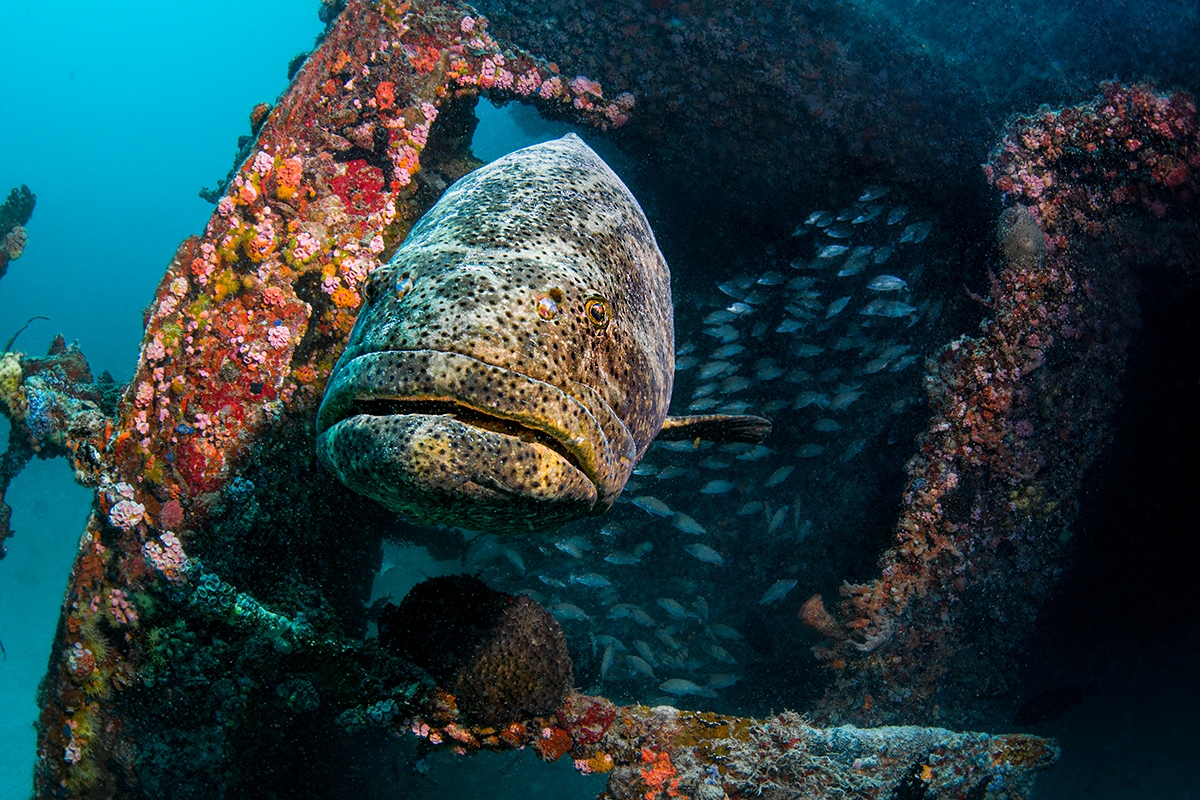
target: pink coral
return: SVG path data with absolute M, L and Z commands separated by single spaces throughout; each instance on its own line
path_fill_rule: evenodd
M 118 624 L 131 625 L 137 622 L 138 617 L 135 608 L 130 599 L 122 589 L 112 589 L 109 593 L 109 613 Z
M 273 163 L 273 158 L 265 152 L 261 151 L 256 154 L 252 164 L 252 169 L 260 175 L 264 175 L 271 170 Z
M 189 562 L 183 551 L 181 543 L 174 533 L 169 531 L 162 534 L 158 543 L 152 540 L 144 543 L 142 549 L 143 555 L 152 566 L 158 570 L 173 583 L 182 583 Z
M 132 530 L 143 519 L 145 510 L 143 505 L 132 500 L 121 500 L 110 509 L 109 520 L 115 526 L 123 530 Z
M 21 256 L 25 247 L 27 240 L 27 235 L 25 229 L 19 225 L 12 228 L 6 236 L 4 243 L 4 248 L 7 255 L 10 260 L 15 260 Z
M 293 258 L 299 261 L 304 261 L 312 257 L 318 250 L 320 246 L 320 242 L 318 239 L 307 232 L 301 232 L 297 237 L 296 244 L 292 251 Z
M 287 326 L 279 324 L 270 328 L 268 332 L 268 342 L 272 348 L 279 349 L 286 347 L 291 338 L 291 331 Z

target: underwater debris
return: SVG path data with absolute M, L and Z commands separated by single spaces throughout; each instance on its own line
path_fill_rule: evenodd
M 476 578 L 461 575 L 428 579 L 411 590 L 398 606 L 388 606 L 379 619 L 381 646 L 395 650 L 407 660 L 427 670 L 444 687 L 452 691 L 464 719 L 495 727 L 555 712 L 572 683 L 572 665 L 561 628 L 555 619 L 528 596 L 514 596 L 492 590 Z
M 9 262 L 18 259 L 22 254 L 27 243 L 27 234 L 24 227 L 31 217 L 36 201 L 36 197 L 25 184 L 11 190 L 3 204 L 0 204 L 0 278 L 4 277 Z
M 337 346 L 349 334 L 362 283 L 444 185 L 475 165 L 467 153 L 437 138 L 479 93 L 501 99 L 523 98 L 592 124 L 614 126 L 633 108 L 619 94 L 609 106 L 593 82 L 565 81 L 550 64 L 492 39 L 485 19 L 456 3 L 352 2 L 340 14 L 269 116 L 202 235 L 183 241 L 154 295 L 135 377 L 117 404 L 109 381 L 96 380 L 95 409 L 70 405 L 92 383 L 62 349 L 64 376 L 39 375 L 37 361 L 4 353 L 5 411 L 44 453 L 70 455 L 82 480 L 97 487 L 95 509 L 81 543 L 43 689 L 35 792 L 40 796 L 164 796 L 164 787 L 239 794 L 300 790 L 286 768 L 326 748 L 367 760 L 378 751 L 369 731 L 410 732 L 432 744 L 458 749 L 532 747 L 545 759 L 569 754 L 580 771 L 609 772 L 612 797 L 688 791 L 722 783 L 721 753 L 744 741 L 733 778 L 750 787 L 757 769 L 799 756 L 793 745 L 811 733 L 790 716 L 757 720 L 629 705 L 568 692 L 553 713 L 494 727 L 459 720 L 458 699 L 368 637 L 359 595 L 383 526 L 370 505 L 310 470 L 311 421 Z M 988 737 L 932 731 L 920 744 L 945 749 L 939 766 L 958 771 L 955 786 L 999 770 L 1017 788 L 1053 759 L 1053 744 L 1031 737 Z M 708 620 L 708 605 L 690 597 L 660 604 L 672 621 L 734 643 L 738 631 Z M 653 630 L 664 652 L 684 645 L 638 606 L 627 619 Z M 907 766 L 900 757 L 850 766 L 885 783 Z M 851 730 L 830 735 L 830 746 L 890 747 L 881 737 Z M 695 687 L 714 692 L 738 681 L 723 671 Z M 340 766 L 332 759 L 296 771 L 296 782 Z M 378 132 L 385 143 L 368 158 L 348 158 Z M 753 303 L 740 299 L 738 325 L 757 325 Z M 563 616 L 583 624 L 590 616 L 575 605 L 556 603 Z M 764 504 L 755 512 L 785 521 L 792 512 Z M 633 558 L 645 558 L 653 543 L 629 548 Z M 394 292 L 420 291 L 400 275 Z M 709 646 L 705 651 L 724 664 L 729 652 Z M 266 731 L 287 731 L 284 743 Z

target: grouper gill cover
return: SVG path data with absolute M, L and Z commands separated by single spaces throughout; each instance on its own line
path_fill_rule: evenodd
M 364 302 L 346 348 L 333 371 L 317 420 L 319 459 L 349 487 L 418 522 L 514 533 L 549 527 L 610 508 L 640 457 L 665 424 L 672 389 L 674 340 L 669 271 L 640 205 L 615 173 L 578 136 L 573 135 L 511 153 L 457 181 L 418 222 L 390 262 L 373 272 L 363 290 Z M 697 418 L 698 435 L 715 426 L 733 438 L 762 438 L 770 424 L 758 418 Z M 687 431 L 688 422 L 676 421 L 667 427 Z

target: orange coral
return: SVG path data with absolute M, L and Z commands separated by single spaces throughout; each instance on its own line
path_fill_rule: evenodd
M 302 172 L 302 163 L 300 157 L 292 157 L 283 161 L 277 169 L 276 178 L 278 184 L 276 194 L 280 199 L 288 199 L 294 194 L 300 183 Z
M 543 730 L 541 738 L 534 742 L 534 747 L 541 759 L 550 762 L 555 761 L 570 750 L 573 742 L 569 734 L 560 728 L 547 728 Z
M 394 104 L 395 99 L 394 88 L 394 84 L 389 81 L 383 81 L 376 88 L 375 95 L 376 101 L 380 109 L 390 109 Z
M 680 780 L 667 752 L 660 752 L 656 753 L 648 748 L 642 747 L 642 765 L 641 772 L 642 778 L 649 788 L 644 796 L 646 800 L 655 800 L 662 791 L 666 797 L 679 797 L 678 788 Z
M 334 304 L 340 308 L 348 309 L 352 309 L 357 307 L 359 303 L 359 295 L 353 290 L 343 286 L 335 290 L 332 295 L 332 300 Z

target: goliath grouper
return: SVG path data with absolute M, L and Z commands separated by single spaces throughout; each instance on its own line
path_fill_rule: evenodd
M 317 420 L 319 459 L 350 488 L 415 521 L 511 534 L 542 529 L 609 509 L 654 438 L 758 442 L 771 430 L 769 421 L 752 416 L 667 417 L 674 374 L 674 334 L 669 271 L 646 217 L 630 191 L 601 158 L 574 133 L 563 138 L 514 152 L 462 178 L 418 221 L 389 263 L 374 270 L 363 287 L 363 304 L 345 350 L 331 374 Z

